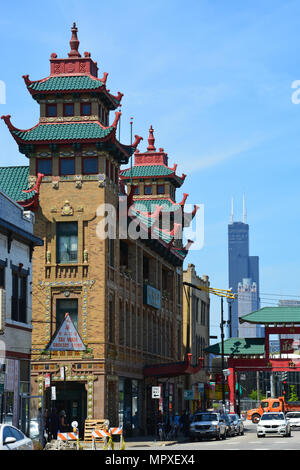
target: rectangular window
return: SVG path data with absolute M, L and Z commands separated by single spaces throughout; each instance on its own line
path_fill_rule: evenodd
M 11 311 L 11 319 L 19 322 L 26 323 L 27 317 L 27 276 L 22 274 L 18 272 L 12 271 L 12 291 L 11 306 L 12 310 Z
M 75 175 L 75 159 L 73 158 L 61 158 L 60 161 L 60 175 L 62 176 L 71 175 Z
M 134 189 L 134 195 L 139 195 L 140 194 L 139 187 L 140 186 L 136 186 Z
M 65 317 L 65 314 L 68 313 L 75 327 L 78 328 L 78 300 L 76 299 L 57 299 L 56 304 L 56 329 L 58 329 L 62 323 Z
M 0 265 L 0 288 L 5 289 L 5 267 Z
M 152 185 L 145 185 L 144 188 L 144 195 L 152 195 Z
M 64 116 L 66 117 L 70 117 L 74 116 L 74 104 L 72 103 L 65 103 L 64 106 Z
M 81 115 L 84 116 L 91 116 L 91 103 L 81 103 Z
M 57 225 L 57 232 L 56 236 L 57 240 L 57 263 L 73 263 L 77 262 L 78 258 L 78 227 L 77 222 L 58 222 Z
M 55 104 L 47 104 L 46 107 L 46 117 L 56 117 L 57 115 L 57 105 Z
M 114 343 L 115 339 L 114 334 L 115 336 L 115 310 L 114 297 L 111 297 L 109 300 L 109 310 L 108 315 L 109 313 L 108 321 L 109 325 L 108 334 L 108 340 L 110 343 Z
M 83 174 L 97 174 L 98 172 L 98 158 L 96 157 L 92 157 L 88 158 L 84 158 L 83 161 L 83 168 L 82 170 Z
M 157 194 L 165 194 L 165 186 L 164 184 L 161 184 L 157 185 Z
M 115 267 L 115 240 L 111 238 L 108 239 L 109 247 L 109 266 L 114 267 Z
M 48 158 L 46 159 L 37 159 L 37 173 L 41 173 L 45 175 L 52 175 L 52 159 Z
M 149 268 L 150 260 L 145 255 L 143 258 L 143 277 L 144 281 L 145 279 L 149 280 L 149 275 L 150 273 Z

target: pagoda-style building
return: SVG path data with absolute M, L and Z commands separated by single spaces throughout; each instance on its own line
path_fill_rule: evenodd
M 163 211 L 182 211 L 187 195 L 177 204 L 175 191 L 183 184 L 185 177 L 176 175 L 176 166 L 168 167 L 168 157 L 162 148 L 156 151 L 151 127 L 147 152 L 139 153 L 136 148 L 142 138 L 137 135 L 132 145 L 125 145 L 118 141 L 117 132 L 122 94 L 113 95 L 107 88 L 107 73 L 98 79 L 98 66 L 89 53 L 80 54 L 76 27 L 74 23 L 68 58 L 59 58 L 53 52 L 50 59 L 50 76 L 34 82 L 24 75 L 26 87 L 40 107 L 40 120 L 32 129 L 20 130 L 13 125 L 9 116 L 2 117 L 22 153 L 29 159 L 29 166 L 0 168 L 0 188 L 27 210 L 35 211 L 35 235 L 43 239 L 44 245 L 33 250 L 32 319 L 28 313 L 27 322 L 33 325 L 31 394 L 43 397 L 45 407 L 66 411 L 69 424 L 76 417 L 82 431 L 85 419 L 109 419 L 112 426 L 123 425 L 127 432 L 153 432 L 158 403 L 151 396 L 151 386 L 162 385 L 162 400 L 158 406 L 171 413 L 183 410 L 184 375 L 199 369 L 184 354 L 182 343 L 182 265 L 190 244 L 184 247 L 177 233 L 185 225 L 184 216 L 173 218 L 169 229 L 159 222 Z M 111 204 L 120 218 L 119 199 L 126 195 L 125 186 L 128 194 L 125 214 L 129 224 L 138 223 L 143 234 L 156 230 L 156 236 L 133 238 L 119 236 L 118 225 L 115 236 L 101 237 L 99 228 L 105 217 L 104 204 Z M 135 165 L 123 171 L 119 182 L 120 165 L 129 163 L 135 151 Z M 51 374 L 51 386 L 56 386 L 56 401 L 51 400 L 50 388 L 44 382 Z M 110 111 L 116 112 L 110 123 Z M 197 207 L 187 218 L 191 220 Z M 72 340 L 70 331 L 75 332 Z

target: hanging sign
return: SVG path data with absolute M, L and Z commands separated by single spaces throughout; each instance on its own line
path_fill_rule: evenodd
M 280 339 L 280 351 L 281 353 L 290 354 L 294 352 L 293 343 L 293 338 L 287 338 L 289 339 L 284 338 L 286 339 Z
M 64 351 L 69 350 L 78 351 L 82 351 L 87 350 L 81 338 L 80 337 L 78 332 L 74 325 L 73 321 L 67 312 L 63 321 L 61 325 L 54 335 L 54 336 L 50 344 L 47 348 L 47 350 L 52 351 Z
M 45 385 L 45 389 L 46 388 L 50 387 L 50 381 L 51 383 L 50 374 L 46 374 L 45 377 L 45 383 L 44 381 Z

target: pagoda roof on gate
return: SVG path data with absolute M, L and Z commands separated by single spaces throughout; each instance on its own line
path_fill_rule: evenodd
M 255 355 L 257 356 L 264 355 L 265 349 L 265 338 L 230 338 L 224 341 L 224 355 L 229 356 L 246 356 Z M 214 344 L 208 347 L 204 350 L 205 352 L 217 355 L 222 355 L 222 342 Z
M 249 323 L 270 325 L 275 324 L 300 324 L 300 307 L 265 307 L 263 308 L 243 316 L 239 320 L 240 324 L 245 322 Z

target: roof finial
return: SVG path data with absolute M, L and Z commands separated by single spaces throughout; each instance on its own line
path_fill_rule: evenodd
M 154 132 L 152 125 L 151 124 L 149 131 L 149 136 L 148 140 L 149 146 L 147 148 L 148 152 L 149 151 L 155 152 L 156 150 L 155 145 L 154 147 L 155 139 L 153 134 Z
M 77 29 L 76 24 L 74 21 L 73 26 L 71 29 L 72 35 L 70 42 L 71 51 L 69 52 L 68 56 L 71 57 L 81 57 L 78 50 L 79 46 L 79 42 L 80 43 L 77 36 L 78 28 Z

